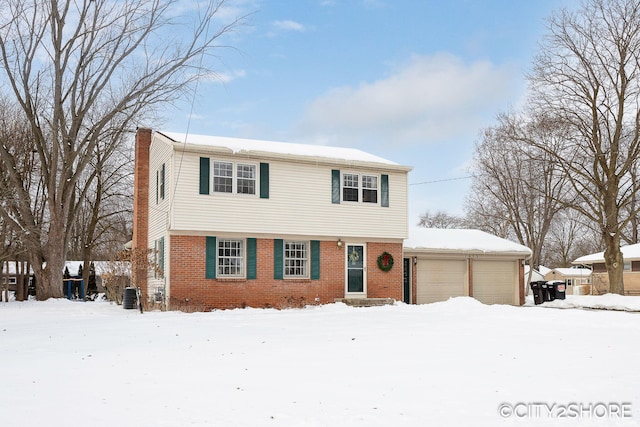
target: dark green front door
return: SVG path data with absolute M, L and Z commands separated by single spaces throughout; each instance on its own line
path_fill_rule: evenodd
M 355 245 L 348 244 L 346 253 L 347 273 L 347 293 L 365 293 L 365 253 L 363 245 Z

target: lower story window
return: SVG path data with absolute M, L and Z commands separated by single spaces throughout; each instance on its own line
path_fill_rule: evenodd
M 308 246 L 307 242 L 285 242 L 284 247 L 284 277 L 308 277 Z
M 217 273 L 219 277 L 244 277 L 244 244 L 243 240 L 221 239 L 218 242 Z

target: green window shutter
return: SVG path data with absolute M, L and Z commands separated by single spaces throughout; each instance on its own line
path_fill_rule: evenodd
M 210 158 L 200 157 L 200 177 L 199 190 L 199 194 L 209 194 L 210 184 Z
M 282 239 L 274 239 L 274 279 L 279 280 L 283 279 L 284 261 L 283 262 L 284 250 L 284 243 Z
M 165 164 L 163 163 L 161 168 L 160 177 L 160 199 L 164 200 L 165 198 Z
M 340 171 L 338 170 L 332 170 L 332 203 L 335 204 L 339 204 L 340 202 Z
M 256 238 L 247 238 L 247 279 L 251 280 L 256 279 L 257 275 L 257 242 Z
M 164 263 L 164 245 L 165 241 L 164 237 L 161 237 L 159 241 L 159 249 L 158 262 L 159 266 L 160 277 L 164 277 L 164 272 L 165 268 Z
M 389 179 L 388 175 L 382 173 L 381 178 L 381 206 L 384 207 L 389 207 Z
M 311 280 L 320 280 L 320 241 L 312 240 L 311 243 Z
M 159 200 L 159 171 L 156 171 L 156 204 L 158 204 Z
M 215 279 L 216 277 L 217 265 L 216 261 L 217 245 L 216 237 L 210 236 L 206 236 L 205 261 L 205 271 L 206 269 L 205 277 L 208 279 Z
M 260 198 L 267 199 L 269 198 L 269 163 L 260 163 Z

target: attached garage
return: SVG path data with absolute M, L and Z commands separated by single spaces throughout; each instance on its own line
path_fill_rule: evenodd
M 465 283 L 468 283 L 466 262 L 463 260 L 447 260 L 423 259 L 420 263 L 416 263 L 416 276 L 423 279 L 423 286 L 418 286 L 416 292 L 416 303 L 421 304 L 445 300 L 452 296 L 466 296 L 468 295 Z
M 463 296 L 471 296 L 486 304 L 503 304 L 522 305 L 524 301 L 524 291 L 522 287 L 524 273 L 523 268 L 524 261 L 531 256 L 531 251 L 524 246 L 478 230 L 456 229 L 437 229 L 417 228 L 410 231 L 410 238 L 405 241 L 404 248 L 405 266 L 409 266 L 411 271 L 405 273 L 405 278 L 411 281 L 412 298 L 404 298 L 414 303 L 421 304 L 447 300 L 452 297 Z

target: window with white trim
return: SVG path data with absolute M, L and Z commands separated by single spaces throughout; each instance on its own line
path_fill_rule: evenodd
M 219 161 L 213 161 L 213 193 L 229 193 L 255 195 L 257 184 L 257 168 L 255 164 L 247 164 Z
M 362 175 L 362 198 L 363 202 L 368 203 L 373 203 L 377 204 L 378 200 L 378 176 Z
M 242 194 L 252 194 L 252 195 L 256 193 L 256 165 L 244 164 L 237 164 L 236 171 L 237 181 L 237 193 Z
M 284 241 L 284 277 L 291 277 L 304 278 L 308 277 L 308 242 L 290 241 Z
M 227 162 L 214 161 L 213 180 L 213 191 L 221 193 L 232 193 L 233 189 L 233 163 Z
M 217 247 L 217 273 L 218 277 L 244 277 L 245 271 L 244 267 L 245 263 L 244 240 L 228 239 L 218 239 Z
M 362 175 L 351 173 L 342 173 L 342 201 L 349 202 L 358 202 L 376 204 L 378 203 L 378 196 L 379 188 L 378 184 L 379 180 L 377 175 Z
M 342 183 L 343 181 L 343 201 L 358 202 L 359 200 L 359 176 L 356 174 L 344 173 Z

